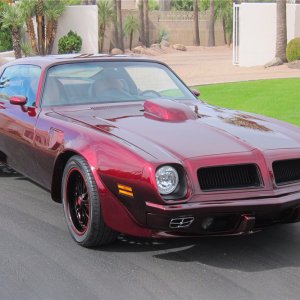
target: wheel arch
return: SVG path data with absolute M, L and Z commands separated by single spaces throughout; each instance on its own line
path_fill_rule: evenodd
M 1 151 L 0 152 L 0 162 L 5 163 L 7 163 L 7 158 L 6 154 Z
M 59 155 L 56 159 L 52 177 L 51 192 L 51 196 L 54 202 L 62 203 L 61 194 L 61 188 L 63 173 L 66 165 L 68 161 L 72 156 L 76 155 L 80 155 L 80 154 L 73 150 L 67 150 Z

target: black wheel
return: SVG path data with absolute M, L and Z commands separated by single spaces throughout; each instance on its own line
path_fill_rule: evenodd
M 70 158 L 66 165 L 63 175 L 62 184 L 62 191 L 64 212 L 69 231 L 76 242 L 82 246 L 87 247 L 94 247 L 100 245 L 105 245 L 111 243 L 116 240 L 117 233 L 105 225 L 101 212 L 101 205 L 97 188 L 96 183 L 91 170 L 85 159 L 77 155 Z

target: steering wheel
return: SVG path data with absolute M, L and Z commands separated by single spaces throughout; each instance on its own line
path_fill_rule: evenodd
M 155 91 L 156 90 L 146 90 L 139 93 L 141 94 L 139 95 L 143 96 L 147 96 L 147 94 L 150 94 L 150 97 L 151 95 L 152 97 L 151 93 L 152 95 L 153 94 L 157 97 L 161 97 L 161 94 L 160 93 Z

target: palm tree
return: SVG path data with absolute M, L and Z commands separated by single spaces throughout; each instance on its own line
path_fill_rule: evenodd
M 138 4 L 139 12 L 139 32 L 140 36 L 139 40 L 144 46 L 145 44 L 145 36 L 144 19 L 144 10 L 143 6 L 144 6 L 143 0 L 139 0 Z
M 196 46 L 200 46 L 200 42 L 199 27 L 198 13 L 199 11 L 198 4 L 198 0 L 193 0 L 193 4 L 194 18 L 194 28 L 195 36 L 194 45 Z
M 270 67 L 283 64 L 285 62 L 287 62 L 286 54 L 287 38 L 287 34 L 286 13 L 286 0 L 277 0 L 277 8 L 276 35 L 276 47 L 275 58 L 266 64 L 265 63 L 265 67 Z
M 1 2 L 0 0 L 0 42 L 1 40 L 0 47 L 0 52 L 5 51 L 11 50 L 12 48 L 12 39 L 10 30 L 7 28 L 3 28 L 2 25 L 2 16 L 3 10 L 4 12 L 8 5 L 6 2 Z
M 118 26 L 117 9 L 117 0 L 113 0 L 112 3 L 113 10 L 115 13 L 113 20 L 113 31 L 114 35 L 113 42 L 110 43 L 113 44 L 114 47 L 119 47 L 119 41 Z
M 224 39 L 224 43 L 230 45 L 231 43 L 233 26 L 232 24 L 233 20 L 232 19 L 233 17 L 232 0 L 224 0 L 216 2 L 215 13 L 216 17 L 220 18 L 222 22 L 223 28 Z M 228 34 L 228 38 L 227 40 L 227 36 Z
M 159 7 L 160 9 L 158 10 L 163 11 L 167 11 L 171 10 L 171 0 L 159 0 Z
M 38 53 L 37 45 L 36 40 L 36 36 L 33 21 L 32 17 L 33 18 L 35 14 L 35 9 L 36 1 L 34 0 L 23 0 L 19 2 L 19 6 L 21 11 L 21 13 L 25 21 L 31 45 L 31 48 L 34 54 Z
M 37 0 L 36 3 L 36 20 L 37 24 L 38 42 L 38 51 L 40 55 L 44 55 L 45 53 L 45 29 L 44 10 L 44 1 L 42 0 Z
M 21 12 L 18 5 L 13 6 L 11 5 L 6 7 L 2 14 L 2 20 L 1 20 L 3 28 L 7 28 L 11 31 L 13 44 L 13 48 L 16 60 L 17 59 L 22 57 L 21 46 L 21 28 L 23 24 L 23 20 L 22 17 Z
M 54 41 L 56 36 L 58 24 L 58 20 L 61 15 L 62 15 L 64 11 L 66 6 L 64 1 L 56 0 L 46 0 L 45 3 L 44 9 L 44 13 L 47 18 L 46 35 L 46 54 L 51 54 L 53 47 Z
M 275 57 L 280 59 L 282 62 L 287 62 L 286 54 L 287 40 L 287 33 L 286 12 L 286 0 L 277 0 L 277 9 L 276 36 L 276 52 Z
M 103 52 L 105 34 L 106 28 L 108 24 L 112 21 L 115 15 L 114 10 L 112 4 L 112 2 L 108 0 L 101 0 L 97 3 L 98 7 L 98 11 L 99 27 L 99 52 Z
M 144 1 L 143 5 L 144 13 L 144 21 L 145 39 L 145 43 L 146 47 L 149 47 L 150 45 L 150 40 L 149 23 L 149 5 L 148 0 L 142 0 Z
M 129 36 L 130 41 L 129 46 L 130 50 L 132 50 L 132 46 L 133 34 L 138 31 L 139 27 L 139 25 L 138 20 L 132 15 L 130 15 L 126 17 L 124 26 L 124 30 L 126 35 Z
M 123 33 L 122 16 L 122 9 L 121 0 L 117 0 L 117 10 L 116 8 L 117 16 L 118 34 L 118 48 L 119 48 L 124 51 L 124 42 Z
M 208 46 L 210 47 L 215 46 L 215 36 L 214 29 L 215 17 L 214 0 L 210 0 L 210 10 L 209 23 L 209 27 Z

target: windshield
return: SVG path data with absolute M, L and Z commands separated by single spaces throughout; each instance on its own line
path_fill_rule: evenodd
M 158 63 L 134 61 L 120 62 L 98 62 L 70 63 L 62 65 L 58 65 L 50 68 L 47 74 L 42 100 L 42 106 L 66 105 L 83 104 L 135 101 L 143 101 L 149 99 L 160 98 L 164 98 L 176 100 L 190 100 L 196 98 L 168 68 Z

